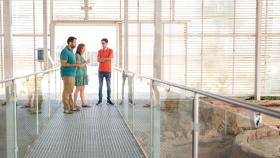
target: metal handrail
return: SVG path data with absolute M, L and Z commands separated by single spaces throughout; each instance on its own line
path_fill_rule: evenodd
M 0 81 L 0 84 L 16 80 L 18 79 L 27 78 L 31 76 L 35 76 L 35 75 L 48 73 L 59 69 L 59 67 L 55 67 L 57 68 L 48 69 L 50 70 L 41 71 L 30 74 L 19 76 L 7 79 Z
M 280 118 L 280 111 L 275 110 L 271 109 L 258 105 L 248 103 L 235 99 L 228 97 L 224 97 L 226 96 L 219 95 L 205 91 L 194 88 L 188 87 L 178 84 L 165 81 L 155 78 L 138 74 L 136 74 L 130 71 L 126 71 L 122 69 L 115 67 L 113 68 L 116 70 L 126 73 L 131 73 L 135 76 L 139 78 L 143 78 L 160 83 L 168 85 L 174 87 L 184 90 L 193 92 L 199 94 L 216 99 L 231 104 L 256 112 L 260 112 L 260 113 L 268 115 L 273 117 Z

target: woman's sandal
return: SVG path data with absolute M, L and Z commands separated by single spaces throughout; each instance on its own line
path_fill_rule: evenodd
M 74 108 L 72 109 L 70 110 L 72 111 L 80 111 L 80 109 Z
M 81 106 L 75 106 L 75 107 L 79 112 L 81 110 Z
M 83 104 L 82 107 L 88 108 L 92 107 L 91 106 L 87 104 Z

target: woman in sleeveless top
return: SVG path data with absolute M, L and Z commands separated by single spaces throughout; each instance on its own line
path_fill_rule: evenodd
M 88 85 L 88 79 L 87 70 L 87 66 L 86 66 L 89 62 L 89 60 L 85 60 L 83 56 L 84 52 L 85 54 L 86 47 L 85 49 L 85 44 L 79 44 L 77 48 L 76 55 L 75 54 L 76 60 L 76 61 L 79 65 L 80 62 L 82 64 L 81 67 L 78 67 L 76 72 L 75 83 L 76 88 L 74 94 L 74 102 L 77 110 L 81 109 L 80 108 L 80 106 L 77 106 L 77 98 L 79 93 L 80 93 L 80 97 L 82 105 L 82 107 L 89 107 L 91 106 L 87 104 L 85 100 L 84 92 L 85 88 L 85 85 Z

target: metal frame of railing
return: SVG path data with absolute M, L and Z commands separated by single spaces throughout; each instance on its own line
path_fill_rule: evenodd
M 188 91 L 202 95 L 212 98 L 232 104 L 236 106 L 244 108 L 255 112 L 259 112 L 270 116 L 275 117 L 280 119 L 280 111 L 275 110 L 271 109 L 258 105 L 247 103 L 233 98 L 227 97 L 220 95 L 215 94 L 210 92 L 208 92 L 194 88 L 188 87 L 174 83 L 169 82 L 154 78 L 147 76 L 136 74 L 132 72 L 123 70 L 118 68 L 113 68 L 121 72 L 126 72 L 124 73 L 132 74 L 137 77 L 146 79 L 154 81 L 160 83 L 165 84 L 169 86 L 178 88 L 184 90 Z
M 7 79 L 0 81 L 0 84 L 7 83 L 5 82 L 10 82 L 14 80 L 26 78 L 40 74 L 44 74 L 50 72 L 55 71 L 59 69 L 59 67 L 55 68 L 53 68 L 48 70 L 36 72 L 31 74 L 19 76 Z
M 192 153 L 192 157 L 194 158 L 198 158 L 198 145 L 199 125 L 199 95 L 201 95 L 216 99 L 225 102 L 251 111 L 260 113 L 280 119 L 280 111 L 275 110 L 271 109 L 258 105 L 256 105 L 244 102 L 241 101 L 236 99 L 212 93 L 194 88 L 188 87 L 178 84 L 165 81 L 155 78 L 134 73 L 133 72 L 124 70 L 117 67 L 114 67 L 114 69 L 127 75 L 132 75 L 137 77 L 141 79 L 146 79 L 152 81 L 151 83 L 154 84 L 155 82 L 160 84 L 164 84 L 173 87 L 194 93 L 193 115 L 193 139 L 192 143 L 193 143 Z
M 20 79 L 29 78 L 33 76 L 35 76 L 35 91 L 36 103 L 36 112 L 37 136 L 39 133 L 39 125 L 38 127 L 39 122 L 38 101 L 38 97 L 37 76 L 41 74 L 45 74 L 58 71 L 60 67 L 56 67 L 48 70 L 36 72 L 31 74 L 20 76 L 15 77 L 7 79 L 0 81 L 0 84 L 6 84 L 5 88 L 6 90 L 6 99 L 7 109 L 6 113 L 11 113 L 11 115 L 8 115 L 10 121 L 11 119 L 13 123 L 13 125 L 9 127 L 11 127 L 11 129 L 6 129 L 10 131 L 10 135 L 9 139 L 12 139 L 12 142 L 7 150 L 7 157 L 18 157 L 18 153 L 17 134 L 17 119 L 16 100 L 17 102 L 16 95 L 16 86 L 15 81 Z M 50 92 L 50 74 L 48 77 L 48 85 L 49 83 L 48 89 Z M 50 107 L 48 116 L 50 117 Z M 49 99 L 50 99 L 50 94 L 48 95 Z M 50 101 L 49 103 L 49 108 L 50 106 Z M 56 83 L 56 78 L 55 81 Z M 8 106 L 11 105 L 13 106 Z

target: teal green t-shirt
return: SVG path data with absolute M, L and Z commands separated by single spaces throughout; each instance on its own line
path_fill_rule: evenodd
M 60 55 L 60 60 L 66 60 L 67 62 L 67 63 L 71 64 L 75 64 L 76 62 L 75 56 L 73 52 L 73 49 L 69 48 L 67 45 L 62 51 Z M 76 75 L 76 67 L 65 67 L 61 66 L 61 77 L 75 77 Z

